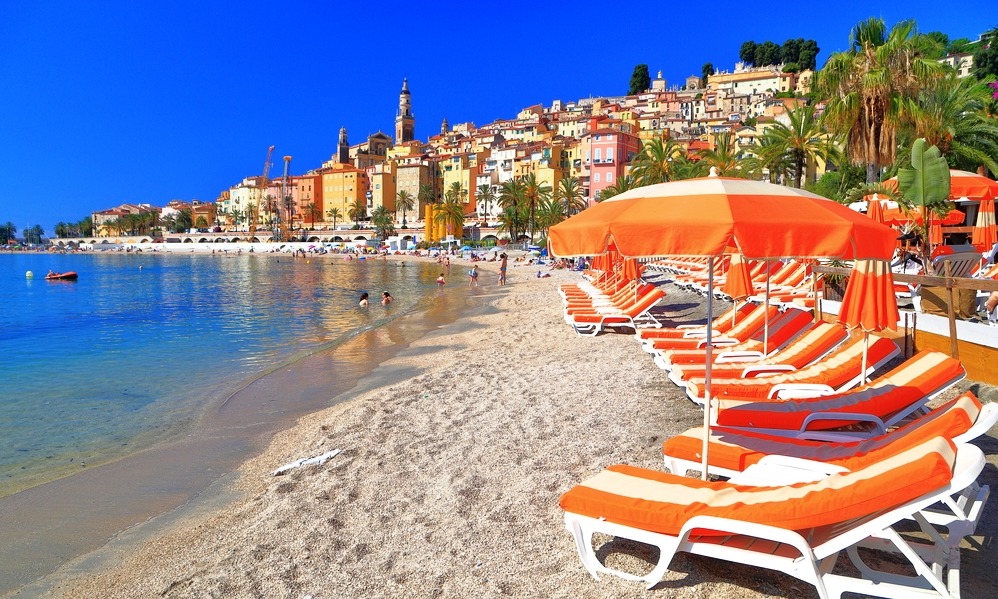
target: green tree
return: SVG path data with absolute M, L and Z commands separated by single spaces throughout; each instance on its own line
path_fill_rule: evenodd
M 367 215 L 366 206 L 366 201 L 363 199 L 357 199 L 348 207 L 348 216 L 357 224 Z
M 597 202 L 602 202 L 622 193 L 640 186 L 632 175 L 624 175 L 617 178 L 617 180 L 609 186 L 604 188 L 598 192 Z
M 744 63 L 750 65 L 754 65 L 755 54 L 757 45 L 754 41 L 746 41 L 740 46 L 739 55 L 739 59 Z
M 403 214 L 403 227 L 407 226 L 407 213 L 415 208 L 415 199 L 412 194 L 405 190 L 400 190 L 396 196 L 396 208 L 401 210 Z
M 651 87 L 651 81 L 648 64 L 639 64 L 635 66 L 630 79 L 629 88 L 627 95 L 637 95 L 643 93 Z
M 81 236 L 90 236 L 94 234 L 94 225 L 93 221 L 92 216 L 87 216 L 78 222 L 78 226 Z
M 944 57 L 949 46 L 950 42 L 948 35 L 940 31 L 932 31 L 924 34 L 924 35 L 935 42 L 935 46 L 932 51 L 930 56 L 936 59 L 940 59 Z
M 333 208 L 328 209 L 326 215 L 333 223 L 333 228 L 335 231 L 337 220 L 343 216 L 340 210 L 335 207 L 331 207 Z
M 313 201 L 309 201 L 302 207 L 304 214 L 308 216 L 309 220 L 310 228 L 314 228 L 315 221 L 322 216 L 320 208 Z
M 548 235 L 548 231 L 550 227 L 563 221 L 568 217 L 564 203 L 552 197 L 540 203 L 537 212 L 537 219 L 543 239 L 547 239 Z
M 803 45 L 804 41 L 802 38 L 794 38 L 792 39 L 787 39 L 780 48 L 780 56 L 781 60 L 784 64 L 793 63 L 798 63 Z
M 417 199 L 420 205 L 420 210 L 426 207 L 425 206 L 438 203 L 439 198 L 436 195 L 434 187 L 428 184 L 420 184 L 417 193 Z
M 447 235 L 452 235 L 456 238 L 462 237 L 464 220 L 464 212 L 465 208 L 460 192 L 454 192 L 452 187 L 445 195 L 444 201 L 434 212 L 433 218 L 435 222 L 444 226 Z M 465 191 L 460 187 L 460 183 L 456 183 L 460 191 Z
M 990 76 L 998 76 L 998 26 L 981 35 L 981 43 L 974 53 L 974 61 L 972 69 L 972 74 L 980 79 Z
M 781 47 L 772 41 L 766 41 L 756 47 L 754 64 L 757 66 L 762 66 L 775 65 L 781 62 Z
M 382 205 L 375 208 L 372 212 L 371 219 L 371 223 L 375 231 L 375 235 L 383 241 L 395 233 L 393 224 L 394 220 L 392 214 L 389 210 Z
M 525 187 L 522 178 L 516 178 L 505 182 L 500 186 L 499 203 L 503 210 L 500 221 L 501 227 L 510 234 L 511 240 L 517 241 L 525 228 L 524 224 L 527 219 L 525 212 Z
M 814 163 L 820 160 L 827 161 L 835 150 L 819 123 L 814 107 L 809 105 L 802 105 L 787 112 L 789 124 L 778 122 L 766 130 L 765 137 L 770 145 L 768 150 L 785 155 L 788 159 L 795 187 L 800 188 L 805 178 L 808 163 Z
M 203 229 L 208 227 L 209 225 L 206 219 L 203 215 L 198 215 L 195 225 L 198 229 Z
M 39 225 L 37 224 L 24 230 L 23 232 L 25 243 L 32 244 L 41 244 L 44 233 L 44 229 Z
M 552 192 L 551 188 L 546 182 L 538 180 L 535 173 L 531 172 L 524 179 L 523 198 L 529 211 L 530 237 L 532 241 L 535 239 L 536 223 L 536 209 L 541 203 L 550 199 Z
M 3 244 L 8 244 L 17 238 L 16 237 L 17 227 L 12 222 L 8 221 L 0 227 L 0 238 Z
M 972 77 L 961 78 L 954 72 L 949 72 L 932 87 L 923 91 L 918 101 L 920 108 L 911 128 L 901 139 L 902 147 L 910 147 L 916 138 L 924 138 L 929 145 L 939 148 L 951 167 L 975 172 L 979 166 L 984 166 L 994 175 L 998 175 L 998 120 L 987 114 L 987 108 L 991 100 L 990 78 L 982 82 Z
M 917 34 L 914 21 L 901 21 L 888 32 L 882 19 L 871 18 L 857 25 L 851 33 L 851 49 L 831 56 L 825 66 L 816 76 L 817 90 L 829 101 L 824 117 L 827 124 L 845 137 L 846 153 L 854 163 L 867 165 L 867 182 L 876 182 L 881 167 L 893 163 L 896 154 L 898 131 L 906 122 L 910 122 L 919 109 L 917 103 L 919 92 L 941 76 L 943 65 L 925 56 L 933 45 L 933 41 Z
M 632 161 L 630 173 L 634 178 L 638 185 L 647 185 L 671 181 L 670 172 L 672 162 L 682 151 L 681 147 L 671 139 L 664 140 L 657 137 L 643 142 L 640 151 Z
M 741 158 L 737 155 L 734 136 L 729 132 L 718 133 L 715 139 L 715 148 L 701 152 L 701 160 L 707 168 L 714 167 L 718 176 L 746 178 L 752 178 L 754 173 L 744 167 Z
M 553 197 L 563 205 L 565 214 L 569 216 L 580 212 L 586 208 L 586 204 L 581 183 L 577 177 L 563 177 L 558 183 L 554 191 Z
M 670 172 L 671 180 L 675 181 L 691 179 L 706 176 L 709 168 L 702 160 L 695 160 L 684 152 L 678 155 L 673 161 L 671 165 Z
M 701 72 L 701 87 L 706 88 L 708 81 L 708 76 L 715 74 L 715 68 L 711 62 L 707 62 L 702 65 Z
M 490 184 L 483 184 L 478 186 L 476 194 L 476 202 L 481 205 L 485 205 L 485 214 L 486 218 L 491 212 L 492 203 L 493 205 L 497 200 L 497 196 L 493 188 Z

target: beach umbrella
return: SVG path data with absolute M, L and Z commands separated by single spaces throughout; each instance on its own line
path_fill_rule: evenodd
M 938 246 L 943 244 L 943 239 L 942 226 L 940 222 L 930 217 L 930 223 L 928 235 L 928 241 L 931 246 Z
M 979 174 L 950 168 L 950 199 L 958 199 L 981 200 L 998 198 L 998 182 Z M 883 186 L 896 191 L 898 185 L 897 178 L 893 177 L 883 182 Z
M 754 294 L 754 285 L 748 265 L 741 254 L 732 254 L 722 291 L 734 300 L 736 304 L 740 300 L 744 299 Z M 732 310 L 732 325 L 734 323 L 737 312 Z
M 989 250 L 996 243 L 998 243 L 998 227 L 996 227 L 996 222 L 994 208 L 994 200 L 990 199 L 986 199 L 981 202 L 978 213 L 976 222 L 972 234 L 972 238 L 975 245 L 982 246 Z
M 860 328 L 864 335 L 864 344 L 862 362 L 862 370 L 865 383 L 866 377 L 869 332 L 896 331 L 899 317 L 892 273 L 889 262 L 884 260 L 857 260 L 855 264 L 842 300 L 838 321 L 849 329 Z
M 875 222 L 881 223 L 885 223 L 884 213 L 882 203 L 875 193 L 872 198 L 868 203 L 867 216 Z
M 921 213 L 917 210 L 910 211 L 906 210 L 902 207 L 898 206 L 893 208 L 887 208 L 883 209 L 882 223 L 890 225 L 901 225 L 909 222 L 913 222 L 921 226 L 924 222 Z M 938 222 L 943 225 L 950 226 L 960 225 L 963 221 L 965 217 L 964 213 L 956 209 L 951 209 L 944 215 L 930 215 L 930 222 Z
M 564 257 L 605 253 L 611 241 L 625 257 L 708 256 L 708 286 L 707 305 L 708 315 L 712 314 L 714 262 L 726 253 L 736 252 L 750 258 L 832 257 L 842 259 L 889 259 L 894 251 L 896 234 L 893 230 L 831 200 L 806 191 L 760 181 L 718 177 L 712 168 L 711 176 L 697 179 L 668 182 L 632 189 L 593 206 L 549 229 L 550 246 L 554 254 Z M 708 443 L 713 401 L 711 395 L 712 336 L 708 326 L 705 339 L 706 351 L 703 477 L 707 477 Z

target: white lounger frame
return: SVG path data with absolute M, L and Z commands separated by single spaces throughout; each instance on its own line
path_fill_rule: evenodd
M 874 515 L 862 522 L 809 531 L 808 539 L 793 531 L 767 525 L 709 516 L 695 516 L 684 525 L 678 536 L 661 534 L 567 512 L 565 516 L 566 527 L 573 535 L 580 558 L 587 571 L 597 580 L 599 573 L 612 574 L 628 580 L 645 582 L 650 590 L 662 579 L 676 553 L 685 552 L 780 571 L 813 585 L 821 599 L 834 599 L 846 592 L 893 598 L 913 598 L 936 597 L 955 599 L 959 598 L 960 541 L 975 530 L 990 489 L 975 482 L 986 462 L 983 453 L 973 445 L 961 445 L 958 450 L 954 475 L 949 485 L 889 511 Z M 659 562 L 645 575 L 636 575 L 606 567 L 597 557 L 592 543 L 595 532 L 628 539 L 658 547 L 660 551 Z M 867 547 L 904 556 L 915 570 L 916 576 L 905 576 L 874 570 L 859 558 L 857 547 Z M 918 543 L 906 540 L 893 529 L 896 522 L 912 518 L 933 543 Z M 831 573 L 843 550 L 859 571 L 860 578 Z M 730 533 L 726 535 L 704 537 L 692 535 L 698 528 Z M 944 510 L 929 510 L 939 503 Z M 946 533 L 939 532 L 936 527 L 946 527 Z

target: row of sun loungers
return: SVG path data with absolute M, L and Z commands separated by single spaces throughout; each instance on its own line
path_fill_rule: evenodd
M 559 501 L 583 565 L 594 578 L 603 572 L 655 586 L 668 570 L 675 554 L 685 552 L 776 570 L 813 585 L 822 599 L 847 592 L 886 597 L 959 597 L 960 541 L 975 531 L 990 491 L 976 482 L 986 461 L 981 450 L 968 443 L 998 424 L 998 404 L 983 404 L 969 391 L 930 411 L 927 404 L 966 376 L 960 362 L 936 351 L 923 351 L 869 382 L 869 377 L 899 357 L 901 349 L 891 340 L 873 336 L 864 353 L 864 341 L 839 325 L 813 321 L 810 311 L 745 303 L 702 326 L 643 328 L 630 323 L 641 346 L 693 402 L 703 405 L 707 359 L 712 371 L 708 470 L 729 480 L 702 481 L 685 475 L 702 470 L 705 431 L 698 427 L 663 442 L 664 471 L 622 465 L 612 466 L 567 491 Z M 659 559 L 646 574 L 625 572 L 607 566 L 593 542 L 597 532 L 658 547 Z M 907 562 L 907 573 L 900 574 L 896 565 L 885 571 L 863 559 L 860 549 L 891 553 Z M 596 306 L 576 312 L 566 289 L 566 321 L 578 328 L 580 315 L 609 315 Z M 657 266 L 675 271 L 707 266 L 699 260 L 675 260 Z M 922 534 L 918 540 L 898 533 L 897 526 L 903 521 L 912 521 Z M 633 297 L 651 297 L 652 290 L 635 286 Z M 709 357 L 705 339 L 708 326 L 713 334 Z M 681 284 L 696 290 L 696 277 L 688 277 Z M 835 567 L 845 556 L 851 567 Z

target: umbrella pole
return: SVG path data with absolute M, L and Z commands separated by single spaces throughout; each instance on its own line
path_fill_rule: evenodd
M 764 307 L 766 311 L 764 313 L 765 316 L 764 321 L 764 355 L 768 355 L 769 320 L 768 308 L 770 303 L 770 281 L 771 273 L 769 267 L 769 262 L 767 259 L 767 273 L 765 295 L 765 302 Z
M 868 350 L 868 344 L 869 332 L 864 331 L 864 343 L 862 359 L 862 373 L 861 384 L 867 384 L 867 372 Z
M 704 391 L 705 395 L 704 418 L 704 438 L 702 452 L 702 480 L 707 480 L 708 474 L 708 455 L 712 398 L 711 382 L 712 372 L 712 334 L 713 284 L 713 275 L 714 257 L 710 256 L 708 264 L 707 324 L 706 331 L 706 361 Z

